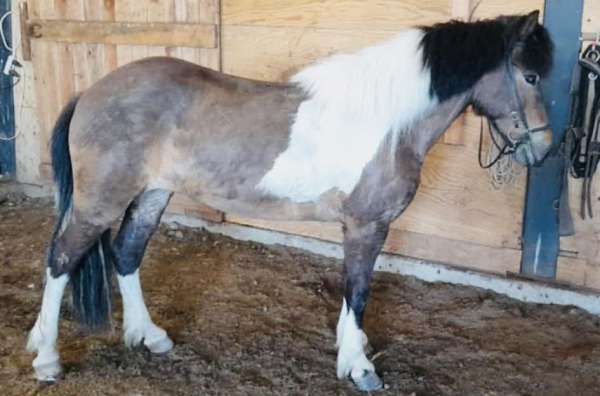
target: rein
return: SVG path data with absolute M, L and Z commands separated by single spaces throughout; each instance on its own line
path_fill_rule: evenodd
M 511 57 L 507 55 L 505 63 L 507 83 L 511 90 L 515 99 L 517 106 L 517 110 L 510 113 L 516 129 L 517 128 L 525 131 L 524 137 L 517 139 L 512 139 L 497 126 L 494 118 L 487 116 L 488 130 L 492 141 L 494 145 L 499 151 L 497 156 L 487 164 L 483 164 L 482 156 L 483 124 L 483 119 L 481 119 L 479 149 L 478 158 L 480 167 L 484 169 L 488 169 L 496 164 L 505 155 L 513 154 L 519 146 L 530 140 L 532 134 L 550 129 L 549 123 L 535 128 L 530 128 L 525 111 L 522 99 L 518 91 Z M 504 142 L 504 146 L 500 147 L 494 136 L 494 132 L 498 134 Z

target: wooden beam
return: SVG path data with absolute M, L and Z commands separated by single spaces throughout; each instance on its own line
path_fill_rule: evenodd
M 448 264 L 453 266 L 503 275 L 510 271 L 517 272 L 519 267 L 520 250 L 506 247 L 494 247 L 470 242 L 391 228 L 382 251 L 389 253 Z M 335 223 L 268 221 L 249 218 L 227 213 L 226 218 L 226 223 L 237 224 L 262 229 L 272 230 L 332 242 L 341 243 L 343 237 L 340 224 Z
M 451 0 L 451 14 L 453 18 L 458 19 L 465 21 L 468 21 L 473 5 L 473 0 Z
M 31 42 L 29 37 L 27 33 L 27 21 L 29 18 L 28 6 L 27 2 L 21 2 L 19 5 L 20 28 L 21 38 L 22 59 L 25 61 L 31 61 Z
M 132 22 L 73 21 L 67 20 L 27 20 L 26 25 L 26 32 L 24 36 L 29 39 L 36 39 L 48 41 L 73 43 L 116 44 L 126 45 L 157 46 L 188 47 L 197 48 L 217 48 L 217 24 L 187 23 L 164 23 L 152 22 L 148 23 Z M 23 41 L 28 41 L 24 37 Z
M 225 220 L 225 216 L 224 212 L 218 210 L 198 202 L 184 193 L 176 193 L 171 200 L 167 209 L 167 213 L 181 214 L 210 221 L 216 223 L 223 223 Z
M 443 137 L 443 141 L 445 144 L 456 145 L 465 145 L 465 130 L 466 126 L 465 113 L 458 116 L 446 131 Z

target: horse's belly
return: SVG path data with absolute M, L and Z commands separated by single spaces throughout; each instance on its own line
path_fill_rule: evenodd
M 342 197 L 335 194 L 330 195 L 313 202 L 295 203 L 288 199 L 280 199 L 271 197 L 263 196 L 259 193 L 248 196 L 241 196 L 234 198 L 229 198 L 222 196 L 209 193 L 205 193 L 194 196 L 197 201 L 227 213 L 232 213 L 240 216 L 266 220 L 285 221 L 340 221 L 341 217 Z
M 161 188 L 184 194 L 197 201 L 224 212 L 235 213 L 242 216 L 269 220 L 310 221 L 338 221 L 341 217 L 341 206 L 347 195 L 337 190 L 331 190 L 310 201 L 296 202 L 290 199 L 273 196 L 270 192 L 258 187 L 259 182 L 268 169 L 253 169 L 250 165 L 224 171 L 231 164 L 221 163 L 222 169 L 207 168 L 190 159 L 190 155 L 183 158 L 163 158 L 164 168 L 156 174 L 158 175 L 147 188 Z

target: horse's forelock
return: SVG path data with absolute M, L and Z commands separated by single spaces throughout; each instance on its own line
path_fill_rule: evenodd
M 506 26 L 501 20 L 486 20 L 472 23 L 467 23 L 459 21 L 452 21 L 422 28 L 425 33 L 421 44 L 423 49 L 423 64 L 431 69 L 431 91 L 442 101 L 457 94 L 467 91 L 484 75 L 490 72 L 500 65 L 505 56 L 507 49 L 507 42 L 505 38 Z
M 421 28 L 425 32 L 421 45 L 423 49 L 423 61 L 425 66 L 431 68 L 431 90 L 440 100 L 444 100 L 456 94 L 462 93 L 472 87 L 483 75 L 492 71 L 504 62 L 514 46 L 518 43 L 522 45 L 523 50 L 519 52 L 517 62 L 524 67 L 545 77 L 552 65 L 553 45 L 547 30 L 542 25 L 537 25 L 531 34 L 524 39 L 517 37 L 524 16 L 500 16 L 500 17 L 468 23 L 459 21 L 452 21 Z
M 553 55 L 553 44 L 549 34 L 545 27 L 538 25 L 532 33 L 523 40 L 523 51 L 520 52 L 518 61 L 527 69 L 534 71 L 543 77 L 547 75 L 552 67 Z

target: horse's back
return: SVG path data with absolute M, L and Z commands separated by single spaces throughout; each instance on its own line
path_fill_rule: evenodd
M 288 145 L 290 114 L 294 112 L 302 96 L 296 89 L 287 85 L 262 82 L 233 77 L 179 59 L 158 57 L 137 61 L 119 68 L 102 79 L 82 94 L 76 108 L 70 127 L 70 144 L 76 189 L 84 191 L 83 195 L 103 199 L 99 191 L 108 190 L 114 196 L 114 190 L 126 190 L 121 194 L 129 196 L 134 189 L 138 193 L 149 185 L 173 189 L 211 190 L 219 195 L 238 195 L 239 189 L 250 190 L 270 167 L 278 154 Z

